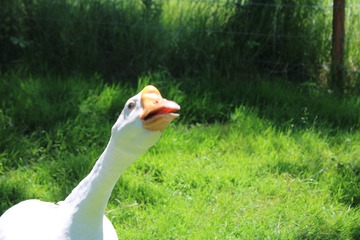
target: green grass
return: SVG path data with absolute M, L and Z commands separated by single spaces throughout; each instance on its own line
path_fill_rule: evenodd
M 346 172 L 346 177 L 339 173 L 339 163 L 348 164 L 352 162 L 352 151 L 337 153 L 338 146 L 329 146 L 330 139 L 322 137 L 312 131 L 297 133 L 284 133 L 276 131 L 271 125 L 258 119 L 256 115 L 250 115 L 245 111 L 241 111 L 240 121 L 225 125 L 198 126 L 191 128 L 180 126 L 169 129 L 156 148 L 140 160 L 122 177 L 121 184 L 127 184 L 129 189 L 115 190 L 109 216 L 113 219 L 124 239 L 232 239 L 276 238 L 291 239 L 356 239 L 359 235 L 359 215 L 357 205 L 350 198 L 344 199 L 344 192 L 355 194 L 359 194 L 359 186 L 353 187 L 351 192 L 342 181 L 348 181 L 358 185 L 359 177 L 354 173 Z M 122 195 L 126 190 L 131 192 L 129 198 L 123 199 Z M 141 199 L 137 197 L 139 193 L 145 194 Z M 357 143 L 351 147 L 356 148 L 359 138 L 357 134 Z
M 19 201 L 29 198 L 36 198 L 48 201 L 58 201 L 64 198 L 89 171 L 108 141 L 112 124 L 121 110 L 124 102 L 146 83 L 153 83 L 158 86 L 164 97 L 178 101 L 182 107 L 181 118 L 165 131 L 160 141 L 122 175 L 113 192 L 107 210 L 107 214 L 117 229 L 120 239 L 337 239 L 360 239 L 360 163 L 359 102 L 356 98 L 340 100 L 312 88 L 296 88 L 280 82 L 266 82 L 237 86 L 231 84 L 223 89 L 206 85 L 206 76 L 202 85 L 192 84 L 191 79 L 182 79 L 181 83 L 165 73 L 154 73 L 140 78 L 138 86 L 118 84 L 106 84 L 97 76 L 89 80 L 79 77 L 64 79 L 6 76 L 0 76 L 0 213 Z

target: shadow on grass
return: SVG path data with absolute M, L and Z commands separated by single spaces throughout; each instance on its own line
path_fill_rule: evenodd
M 23 200 L 24 199 L 28 198 L 28 195 L 26 191 L 26 187 L 23 182 L 18 181 L 20 182 L 15 183 L 11 181 L 7 181 L 3 178 L 1 179 L 0 180 L 0 190 L 1 188 L 0 195 L 0 216 L 10 207 L 15 203 L 17 203 Z
M 360 204 L 360 164 L 359 160 L 357 164 L 352 162 L 343 164 L 338 163 L 336 169 L 337 175 L 333 182 L 331 191 L 333 196 L 337 198 L 338 201 L 344 204 L 350 208 L 357 208 Z

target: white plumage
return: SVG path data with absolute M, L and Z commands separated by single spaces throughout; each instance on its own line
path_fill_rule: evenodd
M 179 114 L 173 113 L 181 108 L 174 102 L 162 98 L 159 91 L 153 86 L 147 86 L 139 93 L 128 100 L 121 114 L 112 128 L 111 137 L 106 148 L 95 164 L 91 171 L 73 190 L 65 200 L 57 203 L 50 203 L 32 199 L 21 202 L 7 210 L 0 218 L 0 240 L 92 240 L 118 240 L 117 234 L 114 227 L 104 214 L 106 206 L 113 188 L 121 174 L 130 164 L 143 154 L 146 150 L 157 142 L 161 135 L 162 130 Z

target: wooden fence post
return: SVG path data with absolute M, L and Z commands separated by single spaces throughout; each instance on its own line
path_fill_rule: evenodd
M 331 87 L 336 93 L 340 94 L 344 94 L 344 88 L 345 84 L 344 79 L 344 50 L 345 28 L 345 0 L 334 0 L 333 9 L 333 24 L 332 47 L 332 56 L 331 83 Z

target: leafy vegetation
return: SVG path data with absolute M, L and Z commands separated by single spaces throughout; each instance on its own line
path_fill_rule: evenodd
M 248 81 L 248 74 L 267 74 L 280 76 L 294 82 L 302 82 L 313 81 L 326 86 L 329 70 L 331 46 L 332 0 L 317 1 L 313 0 L 293 1 L 295 0 L 269 1 L 250 0 L 242 1 L 227 1 L 223 0 L 207 1 L 188 1 L 166 0 L 149 1 L 117 0 L 85 0 L 73 1 L 59 0 L 50 2 L 46 0 L 31 1 L 17 0 L 4 0 L 0 12 L 5 18 L 0 27 L 0 61 L 1 73 L 16 70 L 24 73 L 65 75 L 77 73 L 92 75 L 96 72 L 108 79 L 136 82 L 139 75 L 154 71 L 168 71 L 177 78 L 184 75 L 199 77 L 205 72 L 236 78 L 238 82 Z M 357 5 L 349 3 L 347 10 L 347 29 L 345 55 L 348 83 L 347 88 L 353 92 L 358 91 L 360 62 L 358 49 L 359 21 Z
M 252 84 L 238 86 L 230 85 L 216 92 L 209 92 L 205 83 L 191 86 L 191 79 L 182 79 L 181 84 L 169 79 L 167 73 L 154 73 L 140 78 L 137 88 L 129 85 L 104 83 L 98 76 L 88 79 L 77 77 L 58 79 L 38 78 L 22 78 L 10 75 L 1 77 L 0 116 L 1 130 L 0 149 L 0 213 L 12 205 L 27 198 L 36 198 L 48 201 L 58 201 L 64 198 L 89 171 L 108 141 L 111 127 L 127 98 L 149 82 L 158 86 L 163 95 L 180 103 L 182 107 L 181 118 L 166 130 L 161 140 L 123 174 L 113 192 L 106 212 L 115 225 L 121 239 L 229 239 L 246 238 L 315 239 L 358 239 L 360 235 L 360 185 L 360 153 L 359 149 L 360 135 L 358 131 L 359 117 L 359 103 L 354 100 L 339 100 L 326 93 L 307 88 L 300 89 L 284 83 L 263 81 L 256 87 Z

